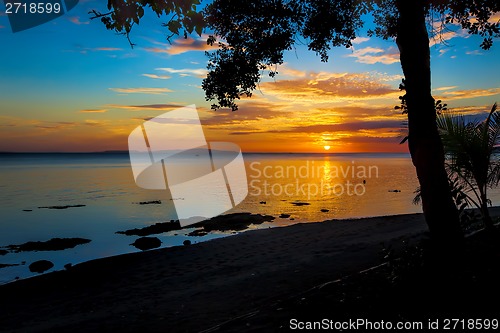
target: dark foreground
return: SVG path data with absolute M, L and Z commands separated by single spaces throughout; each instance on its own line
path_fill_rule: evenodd
M 281 331 L 325 319 L 339 322 L 361 319 L 376 321 L 421 321 L 426 329 L 429 320 L 441 319 L 439 328 L 443 329 L 445 318 L 468 319 L 500 319 L 500 243 L 483 232 L 467 238 L 467 251 L 457 264 L 435 263 L 426 249 L 426 227 L 421 214 L 353 220 L 298 224 L 290 227 L 251 231 L 230 237 L 192 245 L 125 255 L 97 260 L 74 266 L 67 271 L 57 272 L 0 286 L 0 330 L 30 332 L 249 332 Z M 455 331 L 465 331 L 458 326 Z

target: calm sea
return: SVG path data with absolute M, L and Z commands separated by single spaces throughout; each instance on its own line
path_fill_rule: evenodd
M 32 275 L 27 267 L 32 261 L 44 259 L 52 261 L 55 265 L 52 270 L 58 270 L 68 263 L 73 264 L 97 258 L 138 251 L 131 245 L 137 237 L 116 234 L 117 231 L 143 227 L 157 223 L 176 219 L 175 210 L 165 191 L 141 189 L 135 185 L 127 153 L 113 153 L 75 154 L 0 154 L 0 246 L 23 243 L 29 241 L 46 241 L 52 238 L 78 237 L 91 239 L 90 243 L 61 251 L 51 251 L 12 253 L 0 256 L 0 264 L 25 264 L 0 269 L 0 283 L 6 283 L 17 277 L 24 278 Z M 250 195 L 237 207 L 230 212 L 249 212 L 276 216 L 276 220 L 253 228 L 288 225 L 299 222 L 420 212 L 420 207 L 412 204 L 417 182 L 414 169 L 408 154 L 244 154 Z M 201 237 L 187 237 L 191 229 L 154 235 L 161 239 L 163 247 L 180 245 L 187 239 L 196 242 L 228 235 L 223 233 L 216 233 Z M 39 208 L 66 205 L 86 205 L 82 207 L 59 210 Z M 161 199 L 162 204 L 141 205 L 137 203 Z M 500 197 L 495 193 L 492 198 L 495 205 Z M 291 215 L 286 218 L 279 218 L 280 214 Z

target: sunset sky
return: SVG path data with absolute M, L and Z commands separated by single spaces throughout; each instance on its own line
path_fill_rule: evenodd
M 330 51 L 330 62 L 324 63 L 304 45 L 298 44 L 295 50 L 286 54 L 284 65 L 278 67 L 279 74 L 275 80 L 265 78 L 252 98 L 240 102 L 238 112 L 226 110 L 211 111 L 200 85 L 206 71 L 206 36 L 175 40 L 171 45 L 166 40 L 167 31 L 160 25 L 162 20 L 147 14 L 130 36 L 137 45 L 133 50 L 125 38 L 105 29 L 99 21 L 90 21 L 88 11 L 92 9 L 104 10 L 103 1 L 80 1 L 79 5 L 64 16 L 48 23 L 19 33 L 12 33 L 2 3 L 0 7 L 0 39 L 2 47 L 0 58 L 0 151 L 39 152 L 83 152 L 127 149 L 127 138 L 130 132 L 145 120 L 175 108 L 193 104 L 198 107 L 207 139 L 234 142 L 240 145 L 244 152 L 324 152 L 324 146 L 331 146 L 330 152 L 407 152 L 407 145 L 400 145 L 403 117 L 394 108 L 401 94 L 398 88 L 402 75 L 398 52 L 394 42 L 367 37 L 363 30 L 351 49 L 337 48 Z M 442 35 L 445 42 L 431 46 L 433 86 L 433 94 L 456 110 L 475 113 L 486 112 L 495 101 L 500 101 L 500 48 L 498 39 L 490 51 L 479 49 L 480 38 L 453 27 Z

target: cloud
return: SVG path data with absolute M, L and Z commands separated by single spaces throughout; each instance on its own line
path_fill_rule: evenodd
M 181 76 L 190 76 L 205 77 L 207 73 L 207 70 L 205 69 L 200 68 L 196 69 L 184 69 L 164 68 L 156 68 L 155 70 L 168 72 L 169 73 L 173 74 L 177 74 Z
M 488 89 L 473 89 L 467 90 L 447 91 L 443 92 L 441 96 L 435 98 L 440 99 L 446 101 L 462 99 L 473 98 L 492 96 L 500 94 L 500 88 L 492 88 Z
M 77 25 L 87 25 L 91 22 L 89 21 L 80 21 L 80 17 L 78 16 L 72 16 L 74 17 L 69 17 L 68 20 L 73 23 Z
M 172 77 L 170 76 L 164 75 L 148 74 L 142 74 L 142 76 L 143 76 L 154 79 L 169 79 Z
M 449 40 L 454 38 L 457 37 L 463 36 L 463 33 L 461 33 L 454 31 L 438 32 L 441 30 L 438 30 L 435 34 L 435 35 L 429 38 L 429 47 L 439 44 L 445 43 Z
M 440 20 L 436 20 L 432 22 L 432 24 L 429 39 L 429 47 L 434 46 L 440 44 L 446 44 L 447 41 L 456 37 L 463 36 L 465 31 L 462 31 L 459 25 L 455 24 L 445 24 Z M 440 50 L 440 55 L 441 55 L 448 51 L 446 50 Z
M 317 124 L 306 126 L 301 126 L 293 127 L 281 130 L 272 131 L 277 133 L 282 132 L 309 133 L 336 132 L 353 132 L 363 130 L 371 130 L 392 129 L 401 128 L 401 121 L 397 119 L 392 120 L 364 121 L 349 122 L 332 124 Z
M 152 119 L 153 118 L 155 117 L 152 116 L 149 116 L 145 117 L 136 117 L 130 118 L 133 120 L 144 121 L 148 121 Z
M 119 93 L 132 94 L 130 93 L 149 94 L 162 94 L 170 92 L 174 92 L 173 91 L 167 88 L 108 88 L 111 90 Z
M 92 50 L 97 51 L 120 51 L 124 50 L 122 48 L 108 47 L 98 47 L 100 48 L 95 48 Z
M 437 56 L 441 57 L 442 56 L 450 50 L 451 49 L 447 48 L 445 49 L 441 49 L 437 52 L 439 52 L 439 55 Z
M 366 47 L 358 50 L 354 50 L 352 54 L 346 56 L 356 58 L 356 62 L 368 64 L 382 63 L 387 65 L 399 62 L 399 53 L 396 49 L 392 48 L 388 50 L 384 50 L 380 48 Z
M 281 99 L 294 100 L 300 100 L 313 103 L 347 101 L 382 98 L 387 97 L 397 97 L 400 93 L 398 89 L 366 73 L 326 73 L 310 73 L 307 77 L 294 80 L 282 80 L 275 82 L 267 82 L 260 85 L 265 95 L 271 94 Z
M 370 40 L 370 38 L 366 37 L 356 37 L 355 39 L 351 41 L 353 45 L 354 44 L 360 44 L 366 42 Z
M 284 111 L 283 112 L 284 104 L 276 103 L 269 103 L 252 102 L 248 103 L 244 103 L 240 105 L 238 110 L 234 112 L 228 109 L 221 109 L 217 111 L 211 111 L 200 110 L 200 116 L 203 124 L 208 126 L 212 125 L 218 127 L 229 124 L 239 126 L 241 126 L 241 130 L 246 129 L 244 124 L 249 121 L 260 121 L 266 119 L 271 119 L 290 116 L 290 112 Z M 235 127 L 231 127 L 233 131 L 237 129 Z
M 146 51 L 154 53 L 162 53 L 172 55 L 176 55 L 181 54 L 192 51 L 206 51 L 216 49 L 219 47 L 216 45 L 212 46 L 208 45 L 205 38 L 195 39 L 189 37 L 186 39 L 181 39 L 181 38 L 174 40 L 172 44 L 156 43 L 161 45 L 161 47 L 156 47 L 144 48 Z
M 64 50 L 64 52 L 77 52 L 83 54 L 87 54 L 90 52 L 110 52 L 123 51 L 123 49 L 122 48 L 112 47 L 98 47 L 94 48 L 84 47 L 81 45 L 76 45 L 75 49 L 73 50 Z
M 468 115 L 471 114 L 487 114 L 489 113 L 491 109 L 491 105 L 485 105 L 481 106 L 467 106 L 450 108 L 449 110 L 454 113 L 460 113 Z
M 466 51 L 466 54 L 469 55 L 483 55 L 483 53 L 478 50 L 474 50 L 472 51 Z
M 17 117 L 9 116 L 4 116 L 0 115 L 0 127 L 15 127 L 19 126 L 26 125 L 27 119 Z
M 76 126 L 78 124 L 75 122 L 41 122 L 40 124 L 34 125 L 34 127 L 46 130 L 57 130 L 64 129 Z
M 296 69 L 289 67 L 286 63 L 276 68 L 279 74 L 279 75 L 293 77 L 302 77 L 306 76 L 307 73 L 304 71 Z
M 103 126 L 109 123 L 108 122 L 108 121 L 89 120 L 85 120 L 83 124 L 87 126 Z
M 435 88 L 434 90 L 438 91 L 451 90 L 456 88 L 459 86 L 442 86 L 444 87 Z
M 255 132 L 250 132 L 252 131 L 247 132 L 243 132 L 244 131 L 240 132 L 230 132 L 229 135 L 249 135 L 257 133 Z
M 122 109 L 135 111 L 152 110 L 157 110 L 166 111 L 178 108 L 183 107 L 183 105 L 177 104 L 161 104 L 139 105 L 123 105 L 113 104 L 109 104 L 105 106 L 108 108 L 115 109 Z
M 404 75 L 400 74 L 391 74 L 376 72 L 368 72 L 369 76 L 375 80 L 379 81 L 380 82 L 385 82 L 398 81 L 400 82 L 404 77 Z
M 83 109 L 85 110 L 81 110 L 78 112 L 83 113 L 103 113 L 107 112 L 107 109 Z
M 500 12 L 495 12 L 497 13 L 492 13 L 492 14 L 488 21 L 490 23 L 498 23 L 496 22 L 500 21 Z M 471 23 L 473 23 L 477 22 L 477 19 L 474 17 L 473 16 L 470 20 Z

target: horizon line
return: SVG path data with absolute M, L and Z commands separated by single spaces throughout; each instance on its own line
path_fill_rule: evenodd
M 105 151 L 91 151 L 87 152 L 69 151 L 34 151 L 30 152 L 18 151 L 0 151 L 0 154 L 124 154 L 130 152 L 127 150 L 109 150 Z M 352 152 L 285 152 L 281 151 L 271 152 L 246 152 L 242 151 L 243 154 L 310 154 L 327 155 L 350 154 L 411 154 L 408 152 Z

